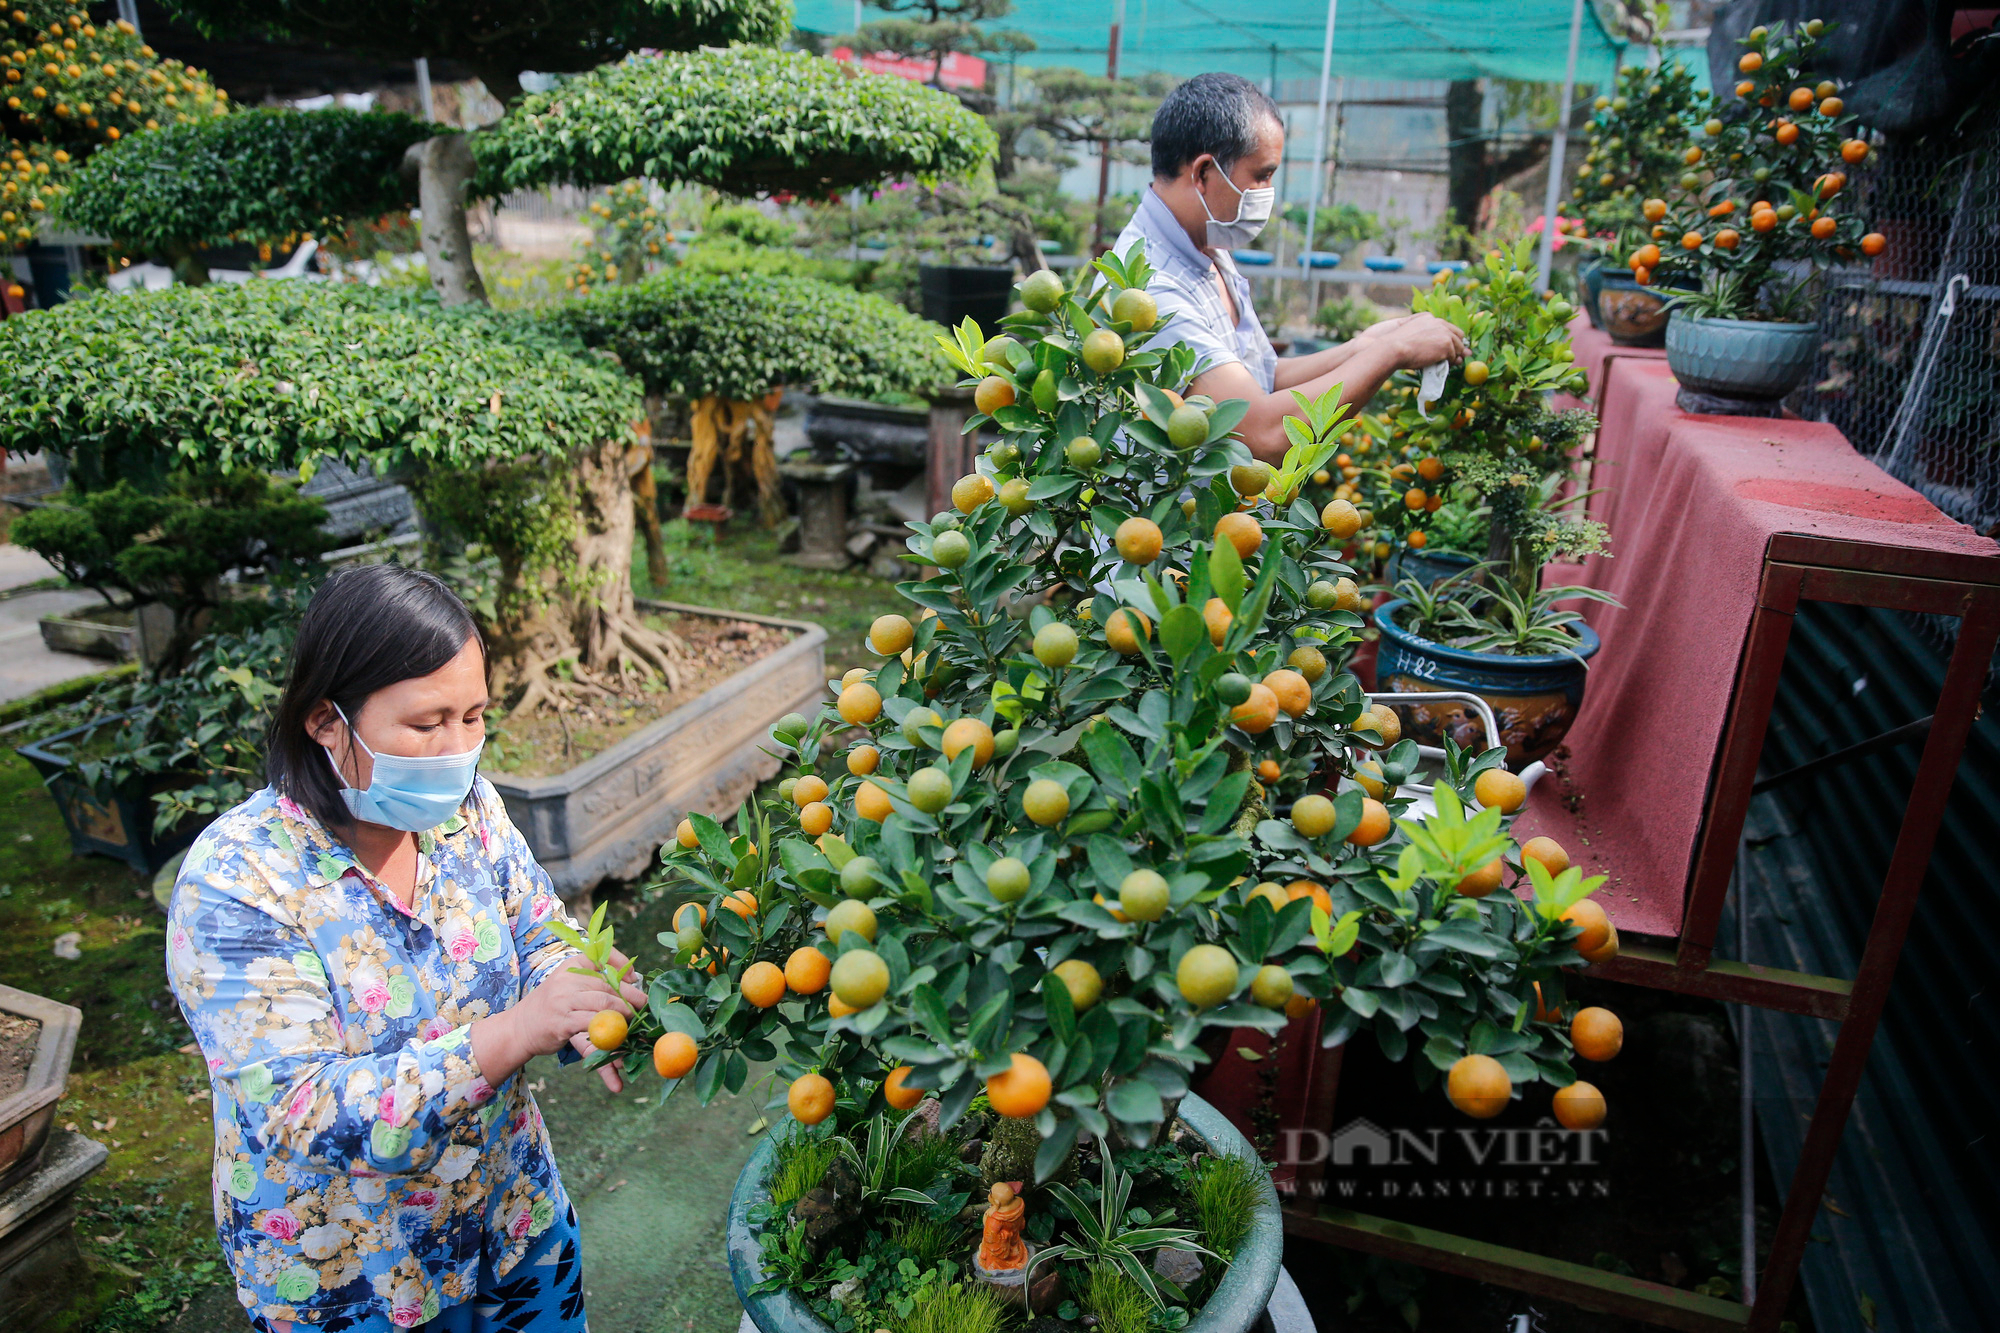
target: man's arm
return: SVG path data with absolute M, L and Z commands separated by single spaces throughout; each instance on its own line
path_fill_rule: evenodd
M 1358 410 L 1397 369 L 1422 367 L 1442 360 L 1459 361 L 1467 348 L 1463 332 L 1446 321 L 1427 315 L 1401 322 L 1395 329 L 1375 337 L 1357 339 L 1339 349 L 1348 353 L 1330 370 L 1322 370 L 1303 381 L 1285 382 L 1280 378 L 1276 392 L 1265 394 L 1240 360 L 1226 363 L 1199 374 L 1193 382 L 1193 391 L 1217 400 L 1244 399 L 1250 407 L 1237 431 L 1256 457 L 1275 466 L 1281 462 L 1290 444 L 1282 426 L 1285 415 L 1303 416 L 1291 391 L 1295 390 L 1316 400 L 1338 381 L 1342 386 L 1340 401 Z
M 1353 338 L 1331 347 L 1294 357 L 1281 357 L 1276 363 L 1274 380 L 1277 390 L 1288 390 L 1325 375 L 1343 365 L 1370 340 L 1388 335 L 1415 317 L 1411 314 L 1381 321 L 1363 330 Z

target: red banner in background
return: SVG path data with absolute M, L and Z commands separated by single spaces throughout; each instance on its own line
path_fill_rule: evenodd
M 927 84 L 932 78 L 934 61 L 908 58 L 884 52 L 858 57 L 849 46 L 840 46 L 831 53 L 835 60 L 847 63 L 857 63 L 867 72 L 891 75 Z M 987 62 L 975 56 L 953 53 L 946 55 L 936 71 L 938 83 L 944 88 L 961 89 L 979 89 L 985 87 Z

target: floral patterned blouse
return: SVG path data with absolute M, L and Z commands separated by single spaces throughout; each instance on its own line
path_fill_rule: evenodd
M 189 850 L 175 885 L 168 931 L 169 979 L 211 1073 L 215 1139 L 213 1198 L 220 1242 L 245 1308 L 272 1321 L 385 1315 L 395 1326 L 412 1326 L 476 1294 L 483 1255 L 503 1276 L 569 1206 L 539 1111 L 518 1074 L 494 1089 L 481 1077 L 471 1053 L 469 1024 L 508 1007 L 575 954 L 546 925 L 568 916 L 491 784 L 481 777 L 454 819 L 419 837 L 417 887 L 407 911 L 313 815 L 268 787 L 218 819 Z

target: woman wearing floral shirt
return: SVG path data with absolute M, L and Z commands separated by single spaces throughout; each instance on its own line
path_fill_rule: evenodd
M 487 699 L 484 647 L 464 606 L 435 576 L 386 564 L 336 572 L 309 605 L 269 742 L 269 786 L 217 820 L 190 849 L 176 885 L 167 940 L 170 980 L 211 1072 L 215 1129 L 214 1198 L 219 1238 L 253 1327 L 262 1330 L 585 1329 L 576 1225 L 539 1112 L 517 1073 L 534 1054 L 584 1052 L 589 1018 L 606 1007 L 628 1015 L 644 995 L 628 980 L 617 995 L 600 976 L 570 966 L 576 955 L 547 926 L 568 917 L 491 785 L 476 776 Z

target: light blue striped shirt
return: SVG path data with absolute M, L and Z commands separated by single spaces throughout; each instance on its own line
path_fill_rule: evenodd
M 1147 287 L 1163 318 L 1171 312 L 1175 317 L 1148 346 L 1164 346 L 1184 341 L 1198 353 L 1197 372 L 1233 362 L 1241 362 L 1266 394 L 1273 392 L 1277 356 L 1252 307 L 1250 286 L 1225 250 L 1210 256 L 1194 246 L 1163 200 L 1149 185 L 1138 208 L 1115 244 L 1116 253 L 1126 255 L 1134 243 L 1144 241 L 1146 258 L 1158 270 Z M 1218 269 L 1234 301 L 1238 317 L 1233 321 L 1213 278 Z

